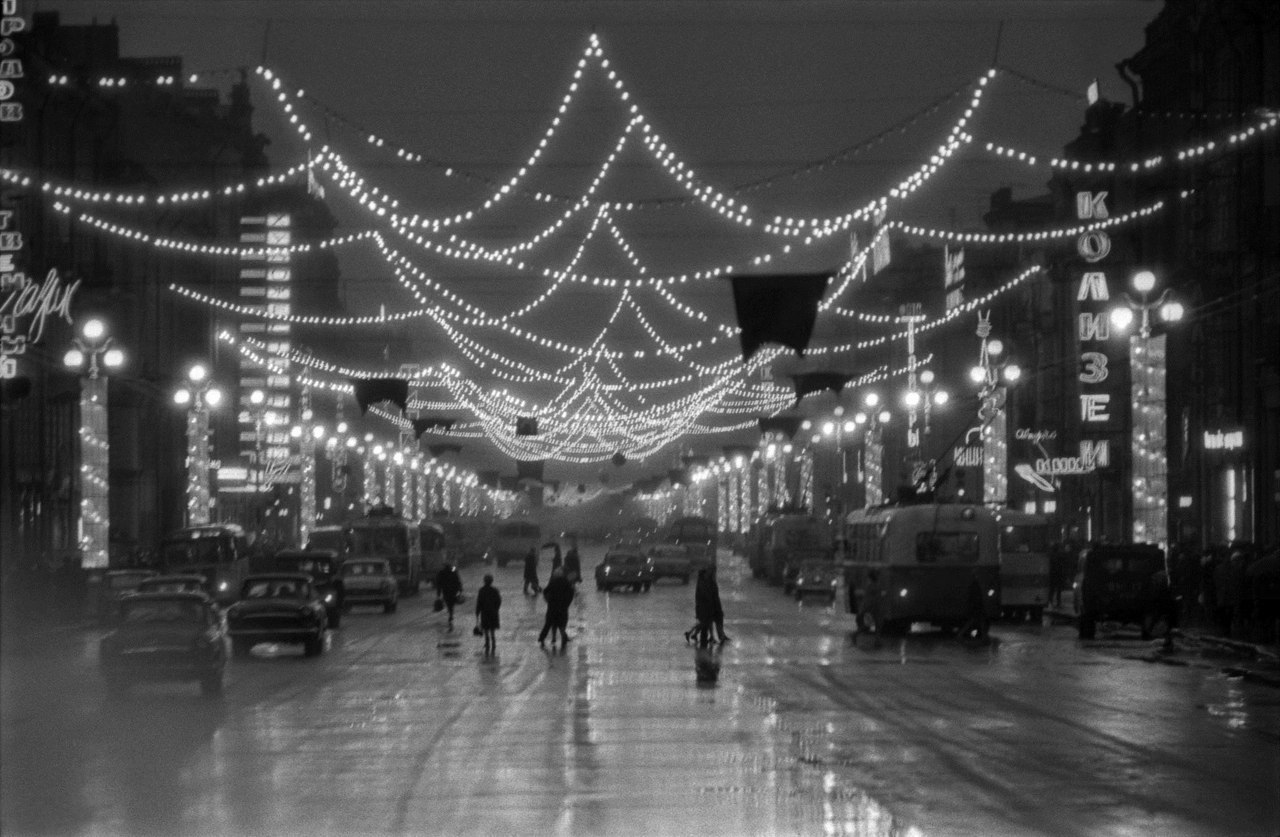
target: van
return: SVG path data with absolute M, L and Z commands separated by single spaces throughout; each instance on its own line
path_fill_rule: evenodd
M 1097 622 L 1104 621 L 1138 624 L 1144 641 L 1152 638 L 1155 624 L 1170 612 L 1171 595 L 1165 570 L 1163 550 L 1152 544 L 1091 544 L 1083 549 L 1079 555 L 1073 590 L 1073 606 L 1078 622 L 1078 634 L 1081 639 L 1095 638 Z

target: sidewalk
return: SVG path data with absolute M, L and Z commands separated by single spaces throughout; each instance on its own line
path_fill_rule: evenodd
M 1220 636 L 1210 628 L 1195 626 L 1174 629 L 1175 647 L 1170 651 L 1164 651 L 1161 645 L 1162 639 L 1149 640 L 1151 653 L 1140 658 L 1146 661 L 1177 665 L 1190 665 L 1192 660 L 1217 668 L 1228 676 L 1280 688 L 1280 647 Z M 1075 625 L 1076 618 L 1071 601 L 1065 600 L 1062 604 L 1046 608 L 1046 614 L 1053 623 Z M 1136 634 L 1136 626 L 1124 626 L 1121 630 L 1128 635 Z

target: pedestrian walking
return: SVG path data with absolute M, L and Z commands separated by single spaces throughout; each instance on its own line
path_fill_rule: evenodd
M 565 572 L 566 578 L 573 584 L 578 584 L 581 580 L 581 564 L 576 542 L 571 544 L 565 554 L 563 567 Z
M 532 594 L 536 595 L 541 592 L 542 588 L 539 582 L 537 569 L 538 561 L 537 548 L 531 548 L 525 558 L 523 579 L 524 581 L 523 594 L 529 595 L 532 587 Z
M 713 565 L 707 568 L 709 583 L 711 589 L 710 596 L 713 606 L 712 619 L 719 643 L 724 644 L 729 642 L 731 638 L 724 631 L 724 613 L 719 592 L 718 583 L 716 577 L 716 567 Z
M 547 606 L 544 624 L 538 638 L 539 645 L 545 647 L 545 639 L 550 633 L 553 648 L 556 641 L 556 632 L 560 634 L 562 644 L 567 645 L 570 639 L 567 633 L 567 627 L 569 607 L 575 595 L 574 586 L 566 579 L 562 568 L 552 572 L 550 579 L 543 593 Z
M 451 631 L 453 627 L 454 609 L 462 591 L 462 582 L 456 567 L 450 563 L 445 563 L 436 576 L 435 585 L 437 599 L 442 601 L 448 613 L 448 619 L 447 626 Z
M 493 586 L 494 577 L 490 574 L 485 574 L 483 581 L 483 585 L 477 593 L 476 598 L 476 613 L 477 627 L 484 638 L 484 654 L 489 655 L 496 651 L 496 632 L 500 626 L 499 612 L 501 605 L 501 596 L 497 588 Z
M 549 548 L 553 550 L 551 561 L 551 572 L 553 573 L 558 569 L 563 569 L 563 560 L 560 545 L 556 542 L 552 541 L 543 545 L 544 548 Z
M 712 638 L 712 633 L 718 601 L 718 593 L 712 585 L 708 568 L 704 567 L 698 570 L 695 588 L 695 624 L 685 635 L 686 641 L 693 641 L 700 646 L 710 645 Z

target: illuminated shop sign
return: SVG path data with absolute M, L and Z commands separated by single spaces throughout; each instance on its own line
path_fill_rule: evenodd
M 1106 441 L 1080 441 L 1079 456 L 1051 457 L 1042 457 L 1035 460 L 1034 471 L 1039 474 L 1054 477 L 1090 474 L 1101 468 L 1110 467 L 1110 443 Z
M 1111 336 L 1108 306 L 1110 297 L 1107 274 L 1102 263 L 1111 255 L 1112 245 L 1108 233 L 1100 229 L 1091 229 L 1080 234 L 1076 241 L 1077 252 L 1086 264 L 1077 284 L 1077 301 L 1076 330 L 1080 348 L 1079 387 L 1079 418 L 1081 425 L 1082 445 L 1105 446 L 1106 440 L 1088 438 L 1092 434 L 1114 430 L 1113 425 L 1117 417 L 1114 412 L 1113 393 L 1108 382 L 1111 376 L 1108 343 Z M 1076 216 L 1082 222 L 1101 221 L 1109 217 L 1106 191 L 1092 192 L 1085 191 L 1076 193 Z M 1109 456 L 1102 460 L 1095 457 L 1081 464 L 1079 471 L 1064 465 L 1062 470 L 1053 470 L 1055 474 L 1085 473 L 1109 465 Z
M 1244 449 L 1244 435 L 1243 430 L 1237 429 L 1228 430 L 1219 429 L 1203 431 L 1203 446 L 1206 451 L 1232 451 Z

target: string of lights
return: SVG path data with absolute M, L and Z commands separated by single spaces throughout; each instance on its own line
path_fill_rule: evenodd
M 1255 118 L 1252 124 L 1213 139 L 1190 143 L 1183 147 L 1166 153 L 1156 154 L 1139 160 L 1121 161 L 1085 161 L 1054 157 L 1046 158 L 1016 148 L 988 142 L 981 147 L 993 155 L 1018 161 L 1034 168 L 1040 160 L 1053 169 L 1079 171 L 1084 173 L 1126 171 L 1132 173 L 1145 174 L 1161 170 L 1170 161 L 1180 163 L 1201 158 L 1216 152 L 1224 153 L 1234 148 L 1265 136 L 1266 132 L 1280 123 L 1280 116 L 1270 114 Z

